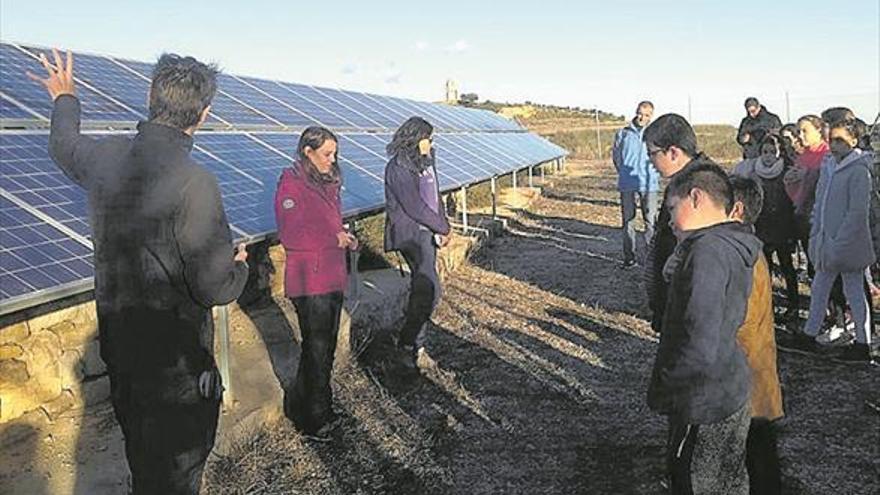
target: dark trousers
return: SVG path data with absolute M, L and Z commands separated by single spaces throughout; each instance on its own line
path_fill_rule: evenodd
M 411 277 L 410 292 L 404 321 L 399 340 L 400 345 L 421 347 L 424 343 L 424 328 L 439 300 L 441 292 L 439 280 L 436 268 L 436 248 L 433 242 L 433 235 L 427 231 L 419 231 L 419 237 L 400 251 L 410 269 Z
M 670 481 L 670 493 L 676 495 L 720 494 L 731 495 L 747 495 L 749 489 L 748 476 L 746 468 L 746 442 L 750 421 L 748 401 L 741 409 L 719 422 L 712 424 L 690 424 L 673 417 L 669 417 L 669 429 L 666 460 Z
M 786 296 L 788 300 L 790 310 L 795 310 L 799 308 L 799 298 L 797 274 L 792 261 L 792 244 L 788 243 L 778 244 L 765 244 L 764 249 L 765 256 L 769 263 L 772 263 L 772 255 L 775 253 L 779 261 L 779 265 L 786 284 Z
M 332 391 L 330 383 L 343 298 L 343 292 L 334 292 L 327 294 L 303 296 L 292 298 L 297 314 L 300 331 L 302 336 L 301 355 L 296 378 L 292 391 L 284 395 L 284 411 L 297 427 L 308 433 L 313 433 L 332 418 Z
M 771 421 L 764 418 L 752 418 L 749 428 L 746 446 L 746 462 L 749 479 L 749 495 L 775 495 L 781 493 L 781 472 L 777 446 L 777 438 L 776 427 Z
M 161 495 L 198 494 L 205 463 L 214 443 L 218 420 L 220 400 L 203 398 L 199 392 L 198 382 L 200 373 L 186 369 L 181 364 L 172 368 L 162 368 L 154 373 L 125 373 L 109 371 L 112 405 L 124 436 L 126 453 L 132 477 L 132 495 Z

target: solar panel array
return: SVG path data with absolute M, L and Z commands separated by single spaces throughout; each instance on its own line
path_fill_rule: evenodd
M 232 75 L 221 74 L 209 121 L 196 136 L 192 157 L 217 176 L 230 225 L 237 239 L 256 240 L 275 231 L 273 196 L 281 170 L 291 164 L 301 129 L 318 124 L 334 130 L 339 137 L 339 161 L 344 181 L 342 197 L 344 216 L 351 217 L 381 209 L 384 205 L 385 147 L 397 127 L 411 116 L 423 116 L 435 126 L 439 182 L 443 192 L 565 156 L 565 150 L 492 112 L 372 94 Z M 25 72 L 43 73 L 37 57 L 46 50 L 0 42 L 0 222 L 0 315 L 91 288 L 93 269 L 86 193 L 62 173 L 48 155 L 48 125 L 53 106 L 44 88 L 27 78 Z M 147 94 L 152 71 L 152 64 L 97 55 L 74 54 L 78 98 L 81 102 L 83 131 L 96 137 L 114 134 L 133 135 L 136 122 L 147 119 Z

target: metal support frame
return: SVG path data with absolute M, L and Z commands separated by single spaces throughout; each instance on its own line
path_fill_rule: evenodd
M 512 187 L 515 192 L 517 189 L 517 170 L 514 170 L 512 174 Z
M 460 192 L 461 190 L 462 201 L 461 199 L 462 209 L 462 217 L 463 231 L 466 235 L 469 227 L 468 224 L 467 198 L 467 191 L 466 186 L 462 186 Z
M 533 167 L 529 165 L 528 170 L 528 182 L 529 188 L 533 188 Z
M 229 325 L 229 305 L 217 306 L 217 326 L 219 335 L 220 343 L 218 355 L 218 365 L 223 385 L 225 388 L 223 399 L 227 404 L 231 403 L 233 395 L 233 388 L 231 383 L 230 374 L 229 358 L 230 350 Z
M 491 179 L 492 209 L 492 215 L 493 219 L 497 219 L 497 195 L 496 178 L 493 176 Z
M 545 179 L 545 164 L 543 164 L 538 168 L 540 169 L 540 173 L 542 186 L 543 186 Z

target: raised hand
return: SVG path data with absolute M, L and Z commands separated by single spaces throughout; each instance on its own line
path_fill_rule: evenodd
M 40 61 L 46 70 L 49 78 L 42 78 L 34 74 L 29 71 L 26 73 L 29 78 L 44 85 L 53 101 L 59 96 L 67 94 L 71 95 L 75 95 L 75 84 L 73 76 L 73 59 L 71 51 L 67 51 L 66 58 L 66 63 L 63 62 L 58 50 L 53 48 L 53 54 L 55 65 L 50 64 L 45 54 L 40 53 Z

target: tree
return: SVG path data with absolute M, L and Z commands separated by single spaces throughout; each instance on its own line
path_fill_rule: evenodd
M 459 99 L 459 103 L 463 106 L 469 107 L 474 105 L 478 100 L 478 95 L 475 93 L 466 93 L 460 95 Z

